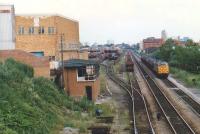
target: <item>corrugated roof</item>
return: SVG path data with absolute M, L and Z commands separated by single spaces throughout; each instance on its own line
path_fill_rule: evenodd
M 64 61 L 64 67 L 69 68 L 82 67 L 82 66 L 91 65 L 98 65 L 98 63 L 97 62 L 93 60 L 89 60 L 77 59 L 70 59 L 72 60 Z

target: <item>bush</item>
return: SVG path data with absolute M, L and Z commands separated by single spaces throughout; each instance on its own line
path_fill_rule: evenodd
M 170 41 L 166 41 L 166 43 L 160 48 L 155 52 L 152 54 L 157 58 L 163 60 L 168 61 L 171 66 L 175 67 L 188 71 L 192 73 L 200 73 L 200 47 L 195 45 L 193 45 L 185 47 L 177 46 L 173 44 L 174 43 Z
M 59 123 L 63 123 L 64 119 L 65 111 L 67 108 L 72 110 L 85 111 L 85 109 L 90 109 L 94 105 L 90 102 L 89 102 L 84 98 L 82 102 L 78 102 L 74 101 L 71 97 L 67 96 L 57 88 L 53 82 L 47 79 L 41 77 L 39 78 L 33 78 L 33 69 L 27 65 L 17 62 L 12 59 L 8 59 L 3 63 L 0 64 L 0 121 L 0 133 L 11 134 L 43 134 L 50 133 L 53 128 Z
M 186 71 L 175 68 L 171 68 L 171 72 L 174 76 L 182 81 L 188 86 L 193 87 L 200 88 L 200 75 L 196 74 L 193 74 Z

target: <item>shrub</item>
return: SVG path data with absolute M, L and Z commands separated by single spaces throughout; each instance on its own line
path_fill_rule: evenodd
M 84 98 L 82 102 L 75 102 L 72 98 L 67 96 L 57 88 L 53 82 L 47 79 L 41 77 L 39 78 L 33 78 L 33 69 L 27 65 L 17 62 L 12 59 L 8 59 L 3 63 L 0 64 L 0 121 L 0 133 L 11 134 L 43 134 L 50 133 L 58 123 L 62 123 L 64 119 L 65 111 L 67 108 L 72 110 L 85 111 L 85 109 L 89 109 L 93 106 L 91 102 L 89 102 Z

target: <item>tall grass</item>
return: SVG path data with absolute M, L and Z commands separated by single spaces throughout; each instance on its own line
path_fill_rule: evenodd
M 26 65 L 15 61 L 12 59 L 7 59 L 4 63 L 0 63 L 0 133 L 3 134 L 47 134 L 54 130 L 58 124 L 64 124 L 64 122 L 70 122 L 71 118 L 75 118 L 74 116 L 81 115 L 81 112 L 89 111 L 93 111 L 95 109 L 94 104 L 90 102 L 85 98 L 80 102 L 74 101 L 71 97 L 67 96 L 63 93 L 56 87 L 54 83 L 47 79 L 41 77 L 39 78 L 33 78 L 33 71 L 32 67 Z M 80 114 L 72 116 L 69 114 L 74 111 L 76 111 Z M 80 120 L 83 116 L 79 116 L 80 118 L 76 120 Z M 70 110 L 72 112 L 66 112 Z
M 175 77 L 179 79 L 185 83 L 186 83 L 186 87 L 187 86 L 198 88 L 200 89 L 200 75 L 198 74 L 191 73 L 183 70 L 172 67 L 171 67 L 170 71 Z

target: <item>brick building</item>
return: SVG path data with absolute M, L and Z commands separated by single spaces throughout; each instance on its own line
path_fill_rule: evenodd
M 159 38 L 149 37 L 151 38 L 144 39 L 143 42 L 143 50 L 146 49 L 150 48 L 154 48 L 161 47 L 164 42 L 164 40 L 160 38 Z
M 99 94 L 100 90 L 99 71 L 99 64 L 98 64 L 94 61 L 90 60 L 72 59 L 73 60 L 65 61 L 64 64 L 64 84 L 66 92 L 71 96 L 72 96 L 77 99 L 79 99 L 85 96 L 90 100 L 91 100 L 95 101 L 97 98 Z
M 9 58 L 11 58 L 15 59 L 15 60 L 23 63 L 33 67 L 34 71 L 34 76 L 37 77 L 44 76 L 42 77 L 50 78 L 50 70 L 49 61 L 48 57 L 38 57 L 30 53 L 20 50 L 0 50 L 0 58 L 1 60 L 5 60 Z
M 29 52 L 33 53 L 34 55 L 41 56 L 48 56 L 50 59 L 59 61 L 61 58 L 60 49 L 61 51 L 61 36 L 62 34 L 63 50 L 64 60 L 75 58 L 87 58 L 86 54 L 87 55 L 86 51 L 80 52 L 79 31 L 79 25 L 78 21 L 66 18 L 59 15 L 17 15 L 15 19 L 16 19 L 16 49 L 20 49 Z

